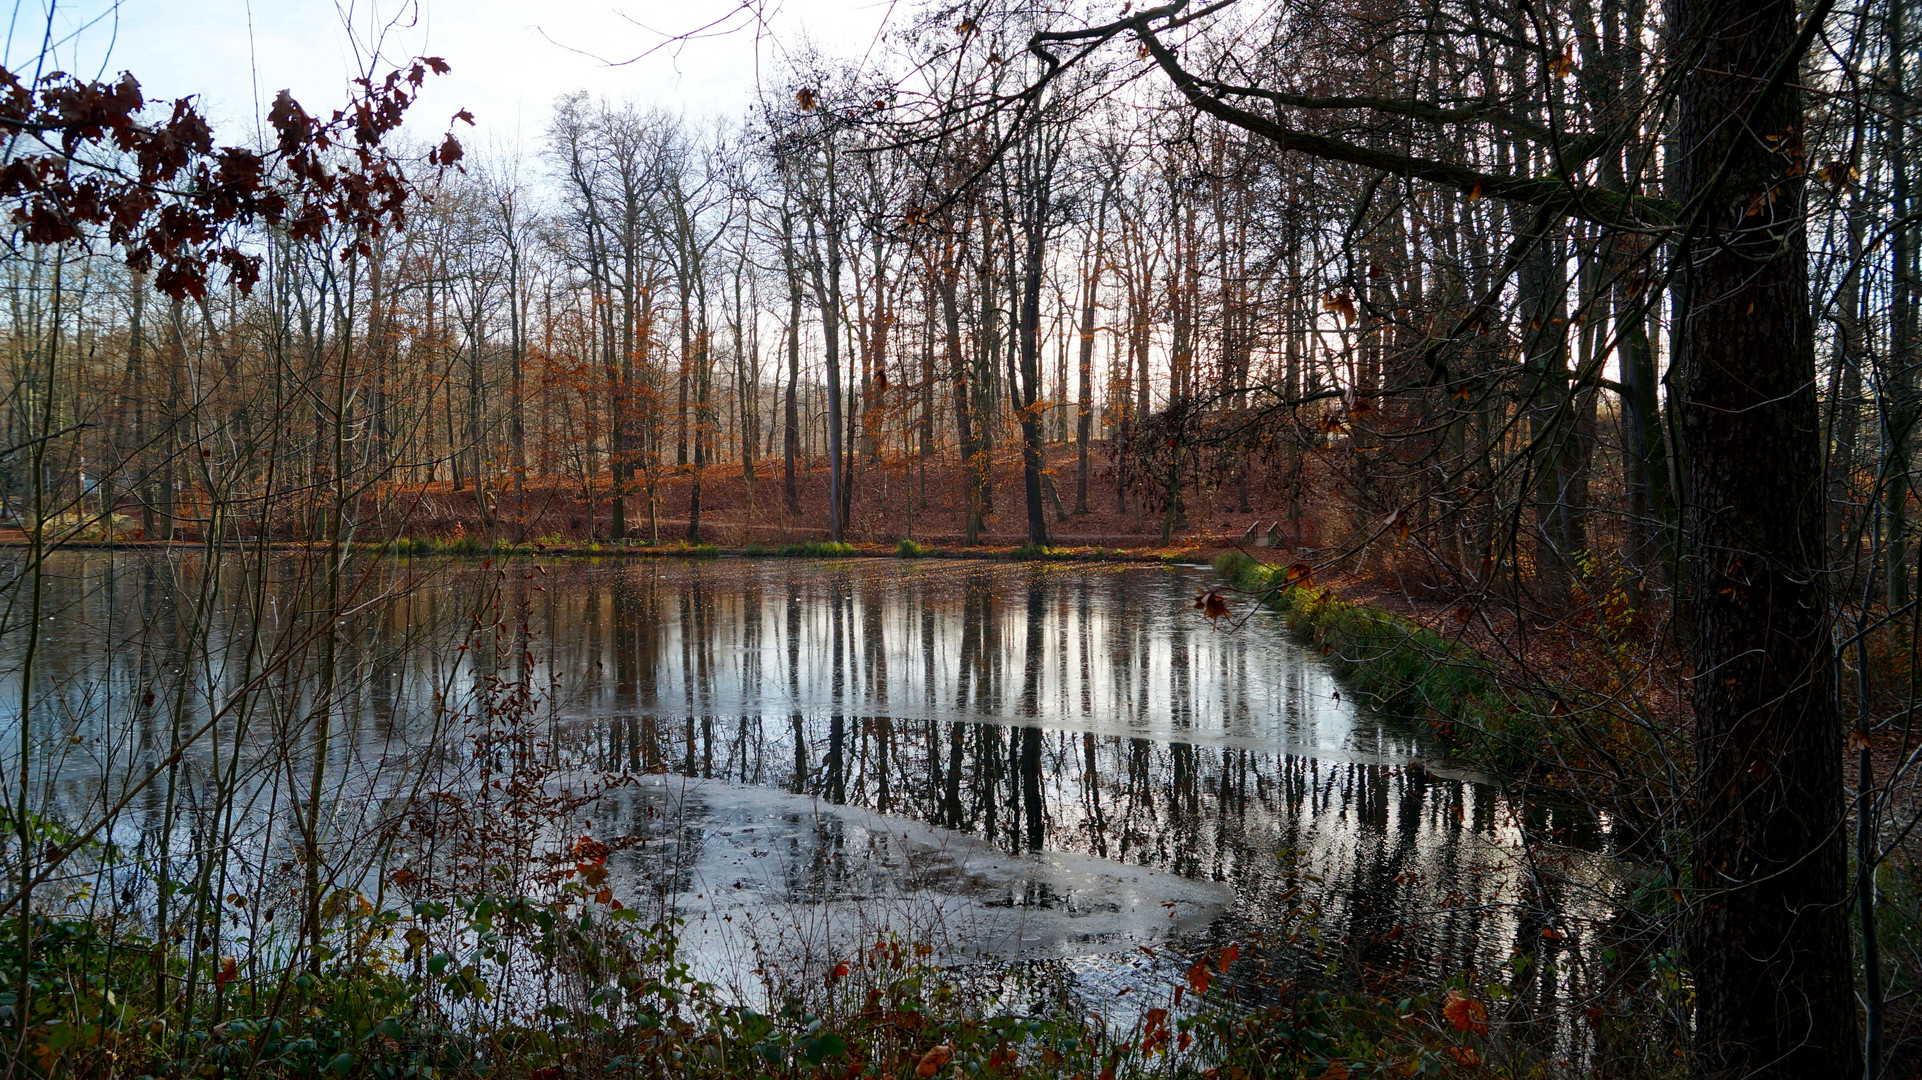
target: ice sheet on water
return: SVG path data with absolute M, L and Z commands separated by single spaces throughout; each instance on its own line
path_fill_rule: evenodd
M 723 981 L 745 969 L 795 970 L 843 959 L 884 935 L 926 945 L 945 963 L 991 958 L 1062 958 L 1113 951 L 1205 928 L 1233 899 L 1227 886 L 1083 854 L 1045 851 L 1013 856 L 980 837 L 780 791 L 671 776 L 653 776 L 609 795 L 606 824 L 650 839 L 608 863 L 617 892 L 646 911 L 650 901 L 686 920 L 681 942 L 683 954 L 703 976 Z

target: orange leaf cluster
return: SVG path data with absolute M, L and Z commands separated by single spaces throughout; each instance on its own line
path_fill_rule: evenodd
M 1488 1027 L 1485 1006 L 1479 1001 L 1462 995 L 1459 990 L 1450 989 L 1442 1013 L 1457 1031 L 1481 1035 L 1487 1033 Z

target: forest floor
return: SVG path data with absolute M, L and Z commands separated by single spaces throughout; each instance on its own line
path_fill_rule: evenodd
M 1077 466 L 1073 445 L 1048 446 L 1045 473 L 1061 502 L 1044 495 L 1050 546 L 1217 551 L 1231 547 L 1258 521 L 1263 531 L 1287 514 L 1287 492 L 1258 469 L 1249 479 L 1245 511 L 1237 486 L 1187 488 L 1187 516 L 1162 544 L 1163 511 L 1130 493 L 1121 506 L 1105 445 L 1091 445 L 1086 513 L 1074 513 Z M 391 506 L 407 534 L 435 536 L 474 532 L 505 537 L 517 530 L 523 537 L 579 540 L 611 533 L 611 506 L 600 491 L 591 531 L 581 484 L 554 476 L 530 480 L 521 493 L 496 492 L 493 512 L 483 518 L 473 487 L 458 491 L 446 480 L 407 489 Z M 961 471 L 951 454 L 923 463 L 918 458 L 857 459 L 851 473 L 851 510 L 844 538 L 855 543 L 892 546 L 905 537 L 934 548 L 961 546 L 966 507 Z M 751 481 L 737 462 L 708 466 L 701 471 L 701 541 L 728 547 L 827 539 L 829 529 L 828 468 L 820 457 L 797 470 L 793 510 L 786 499 L 783 461 L 760 461 Z M 628 536 L 669 542 L 688 538 L 694 469 L 674 467 L 655 482 L 655 518 L 651 523 L 645 480 L 636 478 L 627 500 Z M 990 510 L 980 544 L 990 547 L 1013 547 L 1027 541 L 1026 504 L 1018 453 L 1006 449 L 993 455 Z M 1313 522 L 1304 522 L 1303 543 L 1316 542 Z

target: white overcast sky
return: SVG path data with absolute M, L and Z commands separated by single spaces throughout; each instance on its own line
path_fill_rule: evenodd
M 410 130 L 431 138 L 459 107 L 473 112 L 478 129 L 461 133 L 470 146 L 535 149 L 555 97 L 577 90 L 699 116 L 741 114 L 754 95 L 758 77 L 778 69 L 782 55 L 805 38 L 827 54 L 854 60 L 882 51 L 876 37 L 891 18 L 905 20 L 912 0 L 758 0 L 760 20 L 741 13 L 738 0 L 376 0 L 18 0 L 6 42 L 6 66 L 25 79 L 51 19 L 59 67 L 86 77 L 132 71 L 151 100 L 198 94 L 222 141 L 242 142 L 281 88 L 288 88 L 313 113 L 343 101 L 346 79 L 358 71 L 354 41 L 364 50 L 374 28 L 414 13 L 385 40 L 382 53 L 395 61 L 413 55 L 439 55 L 453 66 L 452 74 L 434 79 L 410 116 Z M 664 47 L 621 67 L 601 61 L 630 59 L 662 44 L 665 36 L 687 34 L 719 19 L 731 32 Z

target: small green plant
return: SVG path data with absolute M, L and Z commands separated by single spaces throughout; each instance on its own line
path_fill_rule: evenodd
M 748 558 L 761 558 L 775 554 L 772 550 L 758 543 L 751 543 L 742 548 L 741 555 Z
M 902 538 L 896 546 L 895 551 L 896 556 L 902 558 L 918 558 L 925 557 L 929 551 L 911 538 Z

